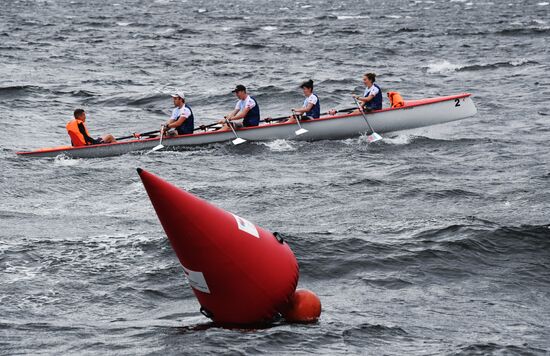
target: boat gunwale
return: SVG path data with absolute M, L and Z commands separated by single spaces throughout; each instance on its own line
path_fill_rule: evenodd
M 129 144 L 142 142 L 157 141 L 157 137 L 154 138 L 138 139 L 128 141 L 108 143 L 75 147 L 69 146 L 56 147 L 49 149 L 41 149 L 30 151 L 21 151 L 15 153 L 18 155 L 31 155 L 35 154 L 77 150 L 101 147 L 111 147 L 117 145 Z M 406 110 L 415 107 L 437 103 L 462 98 L 470 97 L 471 93 L 463 93 L 454 95 L 431 98 L 409 100 L 410 104 L 406 101 L 404 106 L 394 108 L 390 107 L 372 111 L 365 114 L 368 115 L 397 110 Z M 302 123 L 311 123 L 329 120 L 341 119 L 358 116 L 361 114 L 353 112 L 346 114 L 339 114 L 327 116 L 305 121 Z M 163 138 L 163 142 L 186 137 L 225 133 L 229 130 L 219 131 L 210 131 L 173 136 Z M 278 123 L 257 126 L 243 127 L 236 129 L 237 132 L 241 131 L 256 130 L 266 128 L 288 125 L 297 125 L 294 123 L 282 122 Z

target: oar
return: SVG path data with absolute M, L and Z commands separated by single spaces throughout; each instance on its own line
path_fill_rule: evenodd
M 267 118 L 260 121 L 264 122 L 279 121 L 288 119 L 288 116 L 280 116 L 282 117 L 271 118 Z M 349 108 L 338 110 L 334 113 L 350 112 L 356 109 L 356 107 L 352 107 L 354 108 Z M 321 116 L 325 115 L 330 114 L 329 112 L 325 112 L 320 114 Z
M 153 130 L 155 131 L 151 131 L 142 133 L 135 133 L 132 135 L 125 136 L 117 138 L 116 139 L 117 141 L 131 138 L 137 138 L 141 136 L 146 136 L 157 133 L 160 131 L 158 130 Z
M 300 115 L 296 114 L 295 110 L 292 110 L 294 116 L 296 120 L 298 127 L 300 128 L 294 132 L 298 136 L 308 132 L 308 130 L 303 128 L 302 127 L 300 121 L 299 116 Z
M 218 122 L 212 124 L 206 125 L 200 125 L 200 126 L 196 128 L 195 127 L 193 131 L 202 130 L 206 130 L 204 129 L 212 127 L 220 124 L 216 123 Z
M 135 133 L 131 135 L 116 138 L 117 141 L 132 138 L 138 138 L 141 136 L 149 136 L 153 134 L 155 134 L 159 132 L 159 130 L 153 130 L 155 131 L 151 131 L 140 133 Z M 215 124 L 206 125 L 202 125 L 194 129 L 193 131 L 202 130 L 218 125 L 217 123 L 213 123 Z
M 373 133 L 367 136 L 367 140 L 370 144 L 370 142 L 375 142 L 379 140 L 382 140 L 382 137 L 374 131 L 367 118 L 362 108 L 357 100 L 354 96 L 352 96 L 358 108 L 367 124 L 368 128 Z
M 246 140 L 239 137 L 230 122 L 227 118 L 228 117 L 224 117 L 225 120 L 228 126 L 230 127 L 234 134 L 236 138 L 233 140 L 232 141 L 233 144 L 236 145 L 246 142 Z
M 160 137 L 159 144 L 151 149 L 147 154 L 157 151 L 165 147 L 162 145 L 162 141 L 164 134 L 164 125 L 162 125 L 160 129 Z

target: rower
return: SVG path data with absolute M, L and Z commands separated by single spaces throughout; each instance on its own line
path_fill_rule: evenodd
M 82 146 L 116 142 L 116 139 L 110 134 L 99 137 L 95 139 L 90 136 L 88 131 L 85 125 L 86 117 L 86 112 L 82 109 L 76 109 L 74 112 L 74 119 L 67 123 L 66 128 L 71 140 L 72 146 L 77 147 Z
M 172 112 L 171 116 L 164 126 L 164 132 L 168 135 L 172 136 L 179 135 L 189 134 L 193 133 L 194 127 L 194 116 L 191 107 L 185 103 L 185 95 L 182 90 L 178 90 L 171 95 L 173 100 L 174 108 Z
M 300 87 L 303 91 L 305 97 L 306 97 L 301 108 L 296 108 L 292 110 L 294 112 L 302 116 L 300 118 L 301 121 L 306 120 L 315 119 L 320 117 L 320 101 L 317 95 L 313 93 L 313 80 L 310 80 L 303 82 Z M 293 123 L 296 122 L 296 118 L 293 114 L 287 122 Z
M 374 73 L 366 73 L 363 77 L 363 81 L 366 86 L 365 92 L 363 97 L 354 94 L 353 96 L 360 102 L 362 107 L 364 111 L 369 112 L 373 110 L 381 110 L 383 97 L 381 88 L 375 83 L 375 77 L 376 77 Z
M 256 99 L 248 94 L 244 85 L 237 85 L 233 92 L 239 100 L 235 105 L 235 109 L 231 112 L 223 119 L 218 121 L 219 124 L 223 124 L 221 130 L 229 130 L 226 120 L 230 122 L 243 119 L 242 123 L 230 123 L 235 127 L 245 127 L 258 126 L 260 121 L 260 109 Z

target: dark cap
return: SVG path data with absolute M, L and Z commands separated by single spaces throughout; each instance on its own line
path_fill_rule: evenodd
M 231 92 L 233 92 L 236 93 L 234 92 L 245 91 L 246 93 L 246 87 L 244 85 L 238 84 L 240 85 L 237 85 L 235 89 Z

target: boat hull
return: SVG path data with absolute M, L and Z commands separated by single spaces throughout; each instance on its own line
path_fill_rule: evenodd
M 366 116 L 374 130 L 380 134 L 441 124 L 466 118 L 475 115 L 477 110 L 469 94 L 457 95 L 437 98 L 407 101 L 404 107 L 398 108 L 391 108 L 370 112 Z M 255 127 L 242 128 L 236 131 L 240 137 L 249 141 L 266 141 L 280 139 L 311 141 L 333 139 L 342 139 L 356 137 L 367 132 L 368 127 L 363 116 L 359 113 L 351 113 L 322 117 L 318 119 L 302 122 L 302 127 L 309 131 L 305 134 L 297 136 L 295 132 L 298 128 L 297 124 L 283 123 L 268 124 Z M 135 140 L 106 144 L 78 147 L 63 147 L 43 149 L 34 151 L 18 152 L 17 155 L 37 157 L 52 157 L 63 155 L 73 158 L 95 158 L 119 155 L 134 151 L 149 150 L 158 145 L 159 138 Z M 166 147 L 190 146 L 203 145 L 230 141 L 236 137 L 231 131 L 210 131 L 193 134 L 164 138 L 162 144 Z

